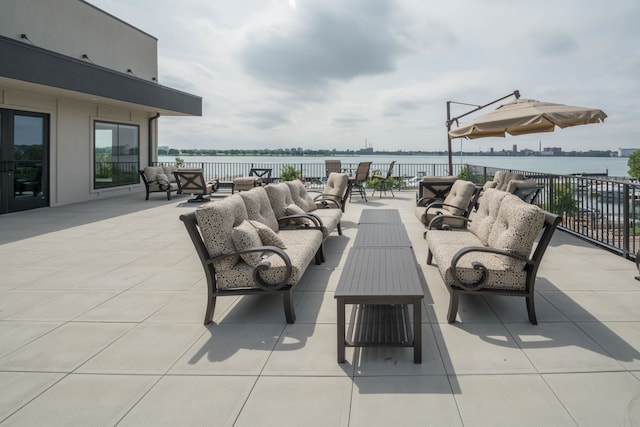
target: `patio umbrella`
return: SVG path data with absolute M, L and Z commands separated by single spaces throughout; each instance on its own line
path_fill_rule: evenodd
M 513 135 L 547 132 L 553 132 L 556 126 L 563 128 L 591 123 L 603 122 L 607 116 L 602 110 L 591 108 L 586 108 L 526 99 L 517 99 L 509 103 L 501 106 L 491 112 L 481 116 L 459 127 L 448 132 L 450 138 L 461 138 L 472 139 L 486 137 L 505 137 L 506 133 Z

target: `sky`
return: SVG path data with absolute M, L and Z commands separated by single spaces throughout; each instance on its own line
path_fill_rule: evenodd
M 203 117 L 161 117 L 159 144 L 175 148 L 226 149 L 290 148 L 356 150 L 369 146 L 378 151 L 447 150 L 446 101 L 482 105 L 518 90 L 524 98 L 602 109 L 608 116 L 604 123 L 560 129 L 553 133 L 453 141 L 454 150 L 479 151 L 510 149 L 515 143 L 519 148 L 560 147 L 565 151 L 608 150 L 640 147 L 640 2 L 633 0 L 535 0 L 242 0 L 88 0 L 93 5 L 158 38 L 159 84 L 203 97 Z M 451 104 L 452 117 L 469 112 L 474 106 Z M 511 101 L 512 97 L 465 118 L 462 122 Z

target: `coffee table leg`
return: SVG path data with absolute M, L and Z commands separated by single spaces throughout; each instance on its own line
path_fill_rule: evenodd
M 345 304 L 344 299 L 338 297 L 337 302 L 337 357 L 338 363 L 345 363 Z
M 416 299 L 413 303 L 414 343 L 414 363 L 422 363 L 422 350 L 421 317 L 421 299 Z

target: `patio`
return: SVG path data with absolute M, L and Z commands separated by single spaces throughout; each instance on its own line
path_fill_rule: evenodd
M 0 386 L 0 425 L 87 425 L 344 426 L 505 425 L 606 426 L 640 425 L 640 282 L 633 280 L 637 272 L 634 263 L 557 230 L 540 268 L 537 286 L 537 327 L 528 322 L 524 300 L 513 298 L 462 298 L 457 324 L 445 323 L 449 296 L 435 267 L 427 265 L 423 227 L 414 215 L 414 191 L 403 191 L 394 198 L 370 198 L 368 204 L 354 196 L 343 217 L 344 235 L 328 238 L 325 264 L 310 266 L 297 289 L 296 323 L 286 325 L 280 297 L 231 297 L 218 299 L 213 325 L 203 326 L 206 290 L 202 268 L 178 215 L 196 208 L 184 195 L 169 201 L 159 193 L 146 202 L 142 191 L 128 196 L 0 216 Z M 347 349 L 347 364 L 336 363 L 336 303 L 333 294 L 362 209 L 380 207 L 399 209 L 427 284 L 423 308 L 423 364 L 414 364 L 411 348 Z

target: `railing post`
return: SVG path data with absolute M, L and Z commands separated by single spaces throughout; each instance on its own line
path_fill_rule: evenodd
M 555 194 L 554 178 L 552 175 L 549 179 L 549 196 L 548 200 L 549 206 L 549 212 L 555 212 L 555 201 L 554 192 Z
M 623 186 L 623 210 L 624 208 L 623 218 L 624 222 L 623 227 L 623 253 L 626 259 L 630 253 L 630 243 L 629 239 L 630 229 L 630 198 L 630 186 L 626 182 Z

